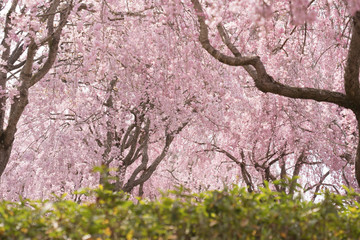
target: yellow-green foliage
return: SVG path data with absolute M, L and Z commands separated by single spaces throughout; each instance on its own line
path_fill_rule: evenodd
M 85 193 L 96 196 L 96 202 L 80 204 L 60 198 L 56 201 L 37 201 L 23 200 L 18 203 L 4 201 L 0 202 L 0 239 L 138 239 L 275 239 L 360 239 L 360 229 L 359 204 L 355 200 L 359 195 L 350 190 L 346 196 L 332 194 L 327 192 L 323 194 L 323 201 L 316 203 L 310 202 L 284 193 L 274 192 L 266 188 L 257 193 L 248 193 L 245 189 L 235 187 L 230 190 L 205 192 L 200 194 L 191 194 L 183 189 L 166 193 L 156 201 L 130 201 L 125 193 L 115 193 L 101 188 L 93 190 L 86 190 Z

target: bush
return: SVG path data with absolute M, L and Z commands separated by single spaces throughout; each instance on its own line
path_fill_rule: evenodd
M 152 201 L 145 200 L 131 201 L 127 195 L 121 192 L 115 193 L 100 186 L 98 189 L 88 190 L 81 192 L 95 197 L 96 201 L 83 204 L 78 204 L 72 201 L 65 200 L 61 197 L 55 201 L 33 201 L 23 199 L 17 203 L 4 201 L 0 202 L 0 239 L 132 239 L 279 239 L 358 239 L 360 235 L 359 203 L 354 199 L 359 196 L 350 189 L 345 197 L 324 191 L 322 201 L 317 203 L 310 202 L 294 196 L 272 191 L 268 188 L 264 188 L 261 192 L 249 193 L 243 188 L 234 187 L 230 190 L 204 192 L 199 194 L 192 194 L 183 188 L 165 193 L 158 200 Z

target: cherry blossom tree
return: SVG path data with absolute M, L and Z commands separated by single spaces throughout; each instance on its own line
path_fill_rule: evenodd
M 343 80 L 345 93 L 310 87 L 294 87 L 289 84 L 277 81 L 266 71 L 264 60 L 261 60 L 259 56 L 243 56 L 231 39 L 223 24 L 221 22 L 222 18 L 216 13 L 210 24 L 217 26 L 217 29 L 223 43 L 234 56 L 224 54 L 211 44 L 209 38 L 209 27 L 206 21 L 209 21 L 202 7 L 201 3 L 197 0 L 192 0 L 198 19 L 200 35 L 199 40 L 202 46 L 212 57 L 225 64 L 232 66 L 243 66 L 246 71 L 254 81 L 256 88 L 265 93 L 271 93 L 286 97 L 297 99 L 309 99 L 321 102 L 326 102 L 333 103 L 341 107 L 352 110 L 358 120 L 360 114 L 358 104 L 359 79 L 360 35 L 360 15 L 358 3 L 355 1 L 344 2 L 345 6 L 341 6 L 341 3 L 335 3 L 333 6 L 325 0 L 325 5 L 328 9 L 328 13 L 323 15 L 318 13 L 318 20 L 315 20 L 315 11 L 310 9 L 315 0 L 308 3 L 304 1 L 273 3 L 269 5 L 263 2 L 257 10 L 261 12 L 260 16 L 265 26 L 270 28 L 276 26 L 276 22 L 282 22 L 282 19 L 275 21 L 281 17 L 281 9 L 274 11 L 271 7 L 278 9 L 278 6 L 282 8 L 288 4 L 290 22 L 294 24 L 294 30 L 302 23 L 304 27 L 304 32 L 303 43 L 299 49 L 305 58 L 305 48 L 316 34 L 312 35 L 313 31 L 307 28 L 310 27 L 318 30 L 326 24 L 323 17 L 330 15 L 334 8 L 338 15 L 345 8 L 349 13 L 349 21 L 346 23 L 352 26 L 348 28 L 343 28 L 340 36 L 336 32 L 332 34 L 340 39 L 348 32 L 350 39 L 346 62 L 344 68 L 344 75 Z M 360 186 L 360 155 L 359 153 L 360 141 L 357 148 L 358 149 L 355 160 L 355 175 L 358 183 Z M 315 68 L 323 54 L 334 46 L 330 45 L 326 51 L 321 54 L 316 62 L 310 62 L 309 68 L 316 70 Z M 284 73 L 275 72 L 274 69 L 271 69 L 276 78 L 282 79 L 295 76 L 288 76 Z M 281 45 L 272 51 L 276 53 L 279 49 L 283 50 L 286 43 L 291 38 L 287 38 Z M 217 9 L 217 3 L 207 3 L 210 9 Z M 323 10 L 320 2 L 315 5 L 317 11 Z M 238 3 L 230 2 L 237 7 L 243 7 L 245 3 Z M 272 19 L 273 12 L 277 12 L 277 16 Z M 289 54 L 284 50 L 286 57 Z M 303 65 L 307 64 L 303 59 Z
M 94 180 L 93 167 L 102 165 L 113 170 L 117 179 L 114 185 L 115 190 L 131 191 L 137 186 L 142 186 L 150 177 L 164 159 L 173 140 L 189 122 L 196 111 L 190 79 L 188 62 L 180 62 L 180 47 L 175 45 L 175 41 L 162 33 L 171 28 L 160 20 L 165 14 L 152 6 L 134 4 L 134 8 L 120 13 L 121 6 L 105 1 L 99 4 L 90 5 L 70 20 L 66 34 L 67 38 L 62 41 L 57 62 L 46 79 L 39 84 L 35 92 L 46 92 L 46 97 L 52 99 L 44 104 L 42 109 L 36 109 L 37 117 L 40 123 L 34 124 L 34 115 L 30 112 L 24 116 L 24 122 L 32 124 L 24 124 L 23 138 L 30 139 L 22 147 L 17 149 L 13 163 L 6 174 L 8 181 L 13 177 L 21 180 L 23 188 L 10 190 L 13 195 L 19 194 L 43 198 L 43 194 L 33 195 L 33 190 L 45 185 L 47 193 L 77 190 L 82 187 L 91 186 L 104 182 L 109 176 L 106 172 Z M 34 166 L 24 165 L 17 165 L 25 156 L 35 162 Z M 158 41 L 146 42 L 150 34 Z M 23 166 L 28 169 L 26 176 L 21 175 Z M 169 55 L 159 54 L 165 47 Z M 187 38 L 178 34 L 176 38 Z M 183 41 L 184 45 L 190 45 L 187 41 Z M 138 55 L 142 50 L 145 55 Z M 167 44 L 171 40 L 173 45 Z M 172 79 L 178 79 L 172 83 Z

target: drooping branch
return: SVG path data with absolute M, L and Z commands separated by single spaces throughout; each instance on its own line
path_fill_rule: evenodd
M 343 93 L 320 89 L 312 88 L 308 88 L 294 87 L 277 82 L 268 74 L 263 63 L 258 56 L 252 57 L 243 57 L 234 45 L 230 42 L 228 37 L 225 32 L 222 26 L 218 28 L 221 37 L 227 47 L 228 47 L 235 57 L 225 55 L 211 45 L 208 36 L 208 27 L 205 22 L 205 15 L 199 0 L 192 0 L 197 16 L 199 24 L 199 29 L 200 33 L 199 40 L 202 46 L 209 54 L 222 63 L 232 66 L 239 66 L 246 67 L 246 69 L 255 82 L 255 86 L 261 91 L 265 93 L 269 92 L 275 94 L 291 98 L 302 99 L 309 99 L 321 102 L 325 102 L 334 103 L 340 106 L 351 109 L 358 109 L 359 107 L 356 102 Z
M 192 0 L 192 2 L 196 11 L 198 19 L 199 25 L 200 23 L 200 34 L 199 39 L 202 46 L 206 51 L 216 59 L 225 64 L 232 66 L 239 66 L 252 65 L 256 63 L 259 57 L 255 56 L 251 57 L 244 57 L 240 56 L 236 57 L 228 56 L 222 53 L 216 49 L 210 44 L 209 37 L 208 27 L 205 22 L 205 15 L 202 9 L 201 5 L 198 0 Z
M 224 44 L 225 44 L 235 57 L 241 57 L 241 53 L 240 52 L 232 43 L 225 29 L 221 23 L 219 24 L 218 24 L 217 28 Z M 251 66 L 249 65 L 245 65 L 244 68 L 253 79 L 255 79 L 257 78 L 257 74 L 255 69 Z

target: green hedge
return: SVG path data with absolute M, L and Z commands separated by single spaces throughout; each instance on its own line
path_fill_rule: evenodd
M 323 200 L 317 203 L 309 202 L 297 197 L 270 191 L 268 187 L 257 193 L 249 193 L 243 188 L 235 188 L 231 190 L 205 192 L 200 194 L 191 194 L 183 189 L 166 193 L 162 197 L 155 201 L 146 200 L 130 201 L 127 195 L 106 190 L 100 188 L 82 192 L 93 196 L 97 200 L 91 203 L 80 204 L 60 198 L 56 201 L 38 201 L 22 200 L 17 203 L 4 201 L 0 202 L 0 239 L 138 239 L 283 239 L 360 239 L 360 210 L 359 205 L 355 199 L 360 196 L 349 189 L 346 196 L 337 195 L 327 192 L 323 193 Z

